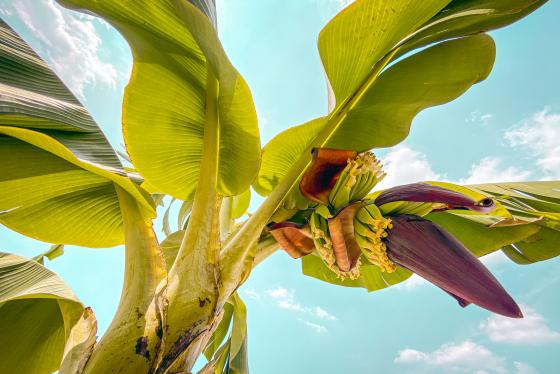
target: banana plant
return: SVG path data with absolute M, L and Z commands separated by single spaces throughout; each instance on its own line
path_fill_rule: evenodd
M 356 0 L 334 17 L 319 34 L 318 47 L 326 75 L 329 97 L 328 114 L 280 133 L 261 149 L 256 111 L 248 85 L 229 60 L 218 38 L 215 0 L 57 0 L 62 6 L 101 17 L 120 32 L 131 47 L 134 64 L 123 102 L 122 126 L 130 168 L 125 168 L 88 112 L 41 58 L 2 20 L 0 26 L 0 223 L 26 236 L 55 245 L 44 257 L 60 255 L 65 244 L 87 247 L 108 247 L 124 244 L 125 261 L 123 293 L 111 325 L 98 341 L 94 311 L 84 307 L 61 279 L 38 262 L 7 254 L 0 254 L 0 356 L 3 370 L 13 373 L 189 373 L 202 353 L 209 360 L 201 373 L 248 373 L 245 306 L 236 292 L 257 265 L 280 248 L 301 263 L 304 274 L 338 286 L 377 290 L 402 282 L 415 272 L 454 297 L 462 307 L 472 304 L 515 319 L 523 316 L 516 302 L 477 258 L 500 249 L 514 262 L 525 265 L 560 255 L 560 181 L 505 183 L 464 186 L 432 181 L 379 190 L 374 187 L 386 175 L 372 150 L 394 146 L 407 138 L 414 117 L 423 109 L 450 102 L 490 75 L 495 56 L 495 42 L 484 32 L 509 25 L 540 7 L 546 0 L 440 0 L 412 1 Z M 164 216 L 166 238 L 159 243 L 153 229 L 156 208 L 165 196 L 181 202 L 177 231 L 171 232 L 168 209 Z M 251 188 L 266 198 L 258 209 L 247 215 Z

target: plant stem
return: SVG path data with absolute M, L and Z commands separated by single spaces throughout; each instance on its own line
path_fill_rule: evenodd
M 222 295 L 228 295 L 239 286 L 240 280 L 246 276 L 246 258 L 251 256 L 251 250 L 269 219 L 279 207 L 286 196 L 296 185 L 311 162 L 310 152 L 315 147 L 322 147 L 326 145 L 343 122 L 350 110 L 356 106 L 398 50 L 394 50 L 377 63 L 358 89 L 355 94 L 346 99 L 334 109 L 329 116 L 324 127 L 317 135 L 308 147 L 259 208 L 227 244 L 223 251 L 222 265 L 223 285 Z
M 149 372 L 158 349 L 160 341 L 159 333 L 161 321 L 155 303 L 156 290 L 161 282 L 165 282 L 166 272 L 164 261 L 153 229 L 151 220 L 142 216 L 136 200 L 120 187 L 115 185 L 121 208 L 123 218 L 125 234 L 125 262 L 124 283 L 120 301 L 117 311 L 107 331 L 95 348 L 85 368 L 84 373 L 111 373 L 126 372 L 145 373 Z
M 192 210 L 183 240 L 175 261 L 169 272 L 167 294 L 168 305 L 164 330 L 164 347 L 158 367 L 157 373 L 181 370 L 189 371 L 203 348 L 219 315 L 218 300 L 218 284 L 220 279 L 219 266 L 220 241 L 219 218 L 221 199 L 217 192 L 219 145 L 220 132 L 217 101 L 218 97 L 218 82 L 210 67 L 207 72 L 206 123 L 204 131 L 204 141 L 200 175 Z
M 253 268 L 262 262 L 267 258 L 274 253 L 280 248 L 279 245 L 273 237 L 269 237 L 258 243 L 253 262 Z

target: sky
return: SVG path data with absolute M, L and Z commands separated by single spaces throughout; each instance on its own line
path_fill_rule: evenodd
M 257 267 L 239 293 L 248 306 L 249 365 L 252 373 L 408 373 L 545 374 L 558 372 L 557 357 L 560 347 L 560 259 L 527 266 L 514 265 L 498 252 L 486 257 L 484 262 L 521 306 L 526 318 L 514 321 L 490 313 L 473 305 L 462 310 L 450 296 L 416 276 L 397 286 L 373 293 L 331 285 L 301 275 L 300 263 L 279 251 Z M 551 1 L 526 19 L 491 34 L 497 42 L 497 61 L 490 77 L 453 102 L 423 112 L 415 118 L 409 138 L 396 147 L 375 151 L 383 160 L 388 175 L 381 187 L 424 180 L 444 180 L 466 183 L 551 179 L 560 179 L 560 47 L 559 1 Z M 327 103 L 324 76 L 316 46 L 318 32 L 347 2 L 342 0 L 218 0 L 219 32 L 226 52 L 250 85 L 258 112 L 263 145 L 280 131 L 326 113 Z M 60 8 L 51 0 L 0 0 L 0 14 L 53 68 L 89 110 L 116 149 L 123 146 L 120 124 L 122 96 L 133 63 L 127 43 L 113 28 L 99 19 Z M 101 333 L 107 327 L 118 303 L 122 282 L 123 248 L 94 249 L 67 247 L 65 255 L 45 264 L 64 278 L 85 305 L 90 305 L 96 313 Z M 31 257 L 45 250 L 49 246 L 0 228 L 0 250 Z M 161 219 L 156 220 L 156 228 L 161 238 Z M 254 198 L 252 209 L 262 200 Z

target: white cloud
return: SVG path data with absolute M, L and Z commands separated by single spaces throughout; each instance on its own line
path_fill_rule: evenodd
M 2 8 L 0 8 L 0 15 L 7 16 L 12 16 L 13 14 L 10 10 Z
M 257 107 L 256 109 L 259 126 L 261 129 L 267 126 L 269 121 L 267 116 L 263 114 L 263 112 Z
M 512 182 L 526 180 L 531 175 L 531 171 L 524 170 L 513 166 L 505 167 L 501 167 L 502 161 L 500 158 L 494 157 L 484 157 L 479 163 L 472 165 L 471 169 L 467 178 L 460 181 L 460 183 L 469 184 L 473 184 L 491 182 Z
M 382 159 L 383 168 L 387 175 L 378 185 L 375 189 L 383 189 L 399 185 L 430 180 L 446 180 L 446 176 L 435 172 L 427 159 L 426 155 L 413 149 L 406 145 L 398 145 Z M 502 167 L 502 159 L 495 157 L 485 157 L 477 163 L 472 165 L 467 177 L 459 180 L 458 183 L 463 184 L 471 184 L 491 182 L 512 182 L 525 180 L 531 176 L 531 172 L 514 166 Z
M 265 292 L 276 301 L 277 306 L 282 309 L 289 310 L 301 313 L 307 314 L 320 319 L 330 321 L 336 321 L 337 318 L 324 309 L 318 306 L 304 306 L 297 302 L 295 300 L 294 292 L 287 289 L 279 286 L 274 289 L 270 289 Z
M 480 258 L 481 262 L 488 267 L 492 268 L 493 267 L 503 263 L 508 262 L 507 257 L 502 251 L 495 251 Z
M 314 315 L 322 319 L 334 321 L 338 319 L 325 310 L 318 306 L 313 309 Z
M 275 299 L 283 299 L 292 297 L 292 294 L 285 288 L 281 287 L 277 287 L 277 288 L 270 290 L 266 291 L 268 295 Z
M 536 158 L 535 162 L 548 179 L 560 177 L 560 126 L 560 113 L 550 113 L 547 109 L 535 114 L 521 125 L 510 129 L 503 136 L 511 147 L 528 151 L 531 156 Z M 378 185 L 379 190 L 397 185 L 429 180 L 446 180 L 445 176 L 435 172 L 427 159 L 426 155 L 413 149 L 406 145 L 397 146 L 383 158 L 384 169 L 388 176 Z M 479 162 L 472 165 L 467 177 L 459 180 L 460 184 L 472 184 L 492 182 L 509 182 L 522 181 L 532 177 L 534 173 L 530 170 L 514 166 L 503 166 L 503 160 L 499 157 L 483 157 Z M 494 115 L 487 113 L 483 114 L 479 111 L 471 112 L 470 122 L 480 122 L 484 124 L 493 119 Z
M 260 299 L 260 296 L 258 292 L 252 289 L 244 289 L 243 292 L 247 297 L 251 299 L 258 300 Z
M 532 308 L 526 306 L 522 306 L 524 317 L 523 319 L 513 319 L 496 315 L 491 316 L 481 324 L 481 328 L 493 342 L 523 345 L 533 345 L 560 342 L 560 332 L 552 330 L 547 324 L 546 319 Z
M 301 312 L 305 312 L 305 308 L 304 308 L 299 304 L 286 299 L 287 300 L 279 300 L 277 304 L 280 308 L 290 310 Z
M 382 159 L 383 168 L 387 175 L 379 184 L 377 189 L 383 189 L 398 185 L 422 181 L 441 179 L 442 176 L 434 172 L 426 157 L 423 153 L 416 151 L 405 145 L 398 145 Z
M 497 356 L 487 348 L 472 341 L 468 340 L 457 344 L 447 344 L 443 345 L 433 352 L 425 352 L 409 348 L 400 351 L 393 362 L 401 364 L 406 363 L 410 364 L 413 363 L 425 365 L 460 373 L 470 373 L 474 372 L 481 373 L 506 373 L 504 358 Z
M 325 333 L 328 331 L 326 327 L 322 325 L 314 323 L 308 321 L 302 320 L 306 326 L 310 327 L 313 330 L 318 333 Z
M 344 8 L 354 2 L 354 0 L 307 0 L 307 2 L 315 6 L 317 11 L 317 15 L 326 22 L 333 18 L 337 14 Z
M 95 29 L 93 18 L 77 14 L 61 7 L 52 0 L 16 0 L 11 5 L 12 9 L 7 9 L 3 11 L 14 12 L 41 44 L 39 50 L 45 52 L 47 60 L 54 70 L 75 94 L 80 98 L 84 99 L 84 90 L 86 85 L 99 83 L 114 88 L 121 74 L 109 63 L 102 61 L 99 54 L 102 42 Z M 32 46 L 37 48 L 37 44 L 31 41 Z
M 560 113 L 551 113 L 549 109 L 545 109 L 536 113 L 529 119 L 525 121 L 522 125 L 514 127 L 507 131 L 504 136 L 511 146 L 529 151 L 530 155 L 536 158 L 536 164 L 543 172 L 547 178 L 560 178 Z
M 483 113 L 479 110 L 477 110 L 470 113 L 470 118 L 466 120 L 468 121 L 466 122 L 475 123 L 479 123 L 485 126 L 489 125 L 491 121 L 495 116 L 493 114 L 489 113 Z
M 394 287 L 398 289 L 403 289 L 409 291 L 417 288 L 417 287 L 425 285 L 430 283 L 428 281 L 416 274 L 413 274 L 413 275 L 403 282 L 398 284 Z
M 513 364 L 515 369 L 515 374 L 538 374 L 538 371 L 527 363 L 515 361 Z
M 355 0 L 334 0 L 338 5 L 341 9 L 344 8 L 354 1 Z
M 273 289 L 267 290 L 266 293 L 267 294 L 276 301 L 276 304 L 279 308 L 304 314 L 318 318 L 327 321 L 336 321 L 337 318 L 324 309 L 318 306 L 312 307 L 303 306 L 299 303 L 295 301 L 294 292 L 280 286 Z M 302 319 L 300 319 L 304 324 L 313 330 L 318 333 L 325 333 L 328 331 L 326 327 L 322 325 Z

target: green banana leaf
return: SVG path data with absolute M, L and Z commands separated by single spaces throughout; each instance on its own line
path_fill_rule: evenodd
M 321 117 L 300 125 L 291 128 L 278 134 L 266 144 L 262 151 L 262 162 L 258 176 L 253 183 L 253 187 L 256 192 L 263 196 L 269 195 L 287 173 L 295 162 L 307 151 L 309 145 L 313 140 L 316 134 L 326 125 L 327 117 Z M 300 196 L 299 200 L 303 205 L 306 204 L 306 200 L 298 191 L 294 191 L 295 194 Z
M 70 244 L 93 247 L 107 247 L 121 244 L 124 239 L 119 203 L 115 190 L 115 185 L 120 186 L 138 201 L 145 215 L 153 217 L 155 212 L 151 198 L 130 180 L 103 134 L 86 110 L 50 69 L 8 25 L 0 20 L 0 169 L 3 173 L 0 177 L 0 223 L 27 236 L 47 242 Z
M 59 371 L 60 374 L 71 374 L 82 373 L 85 366 L 94 349 L 97 338 L 97 321 L 91 307 L 86 307 L 80 319 L 74 326 L 71 331 L 65 347 L 62 362 Z
M 180 230 L 186 228 L 186 224 L 192 210 L 193 202 L 191 201 L 182 201 L 177 217 L 177 228 Z M 162 220 L 162 232 L 167 236 L 171 235 L 172 231 L 169 219 L 170 220 L 171 208 L 177 199 L 173 198 L 172 197 L 164 213 Z M 163 201 L 160 205 L 164 206 Z
M 242 217 L 248 211 L 251 199 L 251 192 L 248 188 L 246 191 L 240 194 L 233 197 L 232 206 L 232 218 L 235 219 Z
M 160 244 L 160 245 L 168 272 L 170 270 L 176 258 L 180 248 L 185 232 L 184 230 L 179 230 L 168 235 Z
M 336 15 L 323 29 L 319 34 L 318 43 L 319 51 L 327 77 L 338 105 L 342 104 L 345 100 L 355 94 L 371 73 L 372 67 L 400 41 L 415 31 L 448 4 L 450 0 L 428 0 L 420 2 L 413 0 L 403 0 L 396 2 L 389 2 L 369 0 L 358 0 L 351 4 Z
M 0 359 L 2 372 L 9 373 L 26 373 L 49 374 L 59 369 L 65 348 L 65 343 L 69 337 L 72 329 L 82 314 L 84 307 L 64 282 L 58 276 L 35 261 L 26 259 L 12 254 L 0 253 Z
M 32 258 L 32 259 L 36 261 L 42 265 L 44 265 L 44 259 L 47 258 L 51 261 L 58 257 L 62 256 L 64 253 L 64 245 L 60 244 L 54 244 L 56 245 L 51 245 L 51 247 L 46 251 Z
M 469 187 L 493 197 L 509 210 L 515 220 L 511 223 L 519 225 L 526 221 L 528 223 L 522 226 L 531 226 L 537 228 L 536 232 L 518 241 L 512 241 L 510 245 L 503 248 L 503 252 L 512 260 L 520 264 L 532 263 L 549 259 L 560 255 L 560 181 L 540 181 L 538 182 L 522 182 L 473 185 Z
M 454 235 L 458 239 L 477 256 L 482 256 L 500 249 L 515 262 L 524 263 L 531 263 L 552 258 L 560 255 L 560 181 L 541 181 L 537 182 L 521 182 L 472 185 L 463 187 L 450 184 L 429 182 L 450 189 L 463 193 L 470 189 L 470 196 L 476 199 L 482 196 L 492 197 L 498 203 L 498 209 L 494 212 L 484 215 L 458 210 L 452 210 L 444 212 L 431 213 L 425 217 L 438 224 Z
M 399 267 L 392 273 L 384 273 L 376 265 L 364 264 L 361 267 L 361 275 L 356 279 L 343 279 L 339 278 L 327 267 L 319 256 L 312 254 L 302 258 L 302 270 L 303 274 L 329 283 L 346 287 L 363 288 L 370 292 L 386 288 L 399 283 L 409 278 L 412 274 L 409 270 Z
M 542 5 L 547 0 L 467 0 L 415 2 L 411 1 L 385 2 L 370 0 L 356 0 L 331 20 L 321 33 L 319 39 L 319 48 L 329 84 L 329 107 L 332 111 L 328 118 L 320 118 L 284 131 L 268 143 L 263 150 L 263 162 L 258 178 L 254 184 L 255 191 L 266 196 L 286 174 L 290 167 L 311 145 L 360 150 L 393 145 L 403 140 L 408 134 L 411 120 L 419 110 L 454 99 L 468 88 L 466 84 L 451 97 L 438 103 L 428 103 L 430 99 L 438 100 L 432 91 L 423 106 L 412 99 L 406 100 L 408 82 L 403 75 L 398 92 L 389 91 L 393 97 L 406 96 L 399 101 L 384 100 L 384 93 L 375 91 L 376 81 L 383 79 L 385 68 L 410 51 L 446 40 L 472 35 L 502 27 L 521 19 Z M 302 206 L 302 196 L 292 189 L 288 203 L 289 207 Z M 383 105 L 377 105 L 377 100 L 366 101 L 368 89 L 371 97 L 377 95 Z M 423 72 L 419 70 L 418 75 L 411 83 L 417 82 L 421 89 Z M 441 70 L 461 74 L 447 67 L 456 65 L 451 63 Z M 479 80 L 483 80 L 489 71 L 481 70 Z M 493 57 L 493 52 L 481 55 L 485 58 Z M 475 64 L 470 67 L 475 74 Z
M 256 113 L 249 88 L 244 80 L 229 61 L 219 41 L 215 27 L 215 6 L 213 1 L 162 0 L 155 2 L 151 0 L 121 1 L 59 0 L 62 5 L 79 10 L 86 10 L 104 18 L 121 32 L 131 47 L 134 59 L 132 75 L 125 92 L 123 108 L 123 131 L 128 153 L 135 167 L 154 192 L 162 192 L 183 200 L 191 200 L 200 178 L 218 174 L 218 191 L 225 196 L 240 194 L 248 187 L 258 171 L 260 160 L 260 144 Z M 207 143 L 217 143 L 218 162 L 216 168 L 200 169 L 204 151 L 211 150 Z M 214 91 L 206 88 L 218 84 L 217 95 L 212 96 Z M 215 107 L 217 115 L 211 112 Z
M 227 301 L 224 306 L 224 311 L 222 319 L 213 333 L 206 346 L 203 352 L 204 355 L 208 361 L 211 361 L 212 359 L 221 348 L 228 335 L 232 323 L 234 310 L 233 303 Z
M 453 0 L 419 29 L 398 45 L 399 52 L 392 58 L 397 58 L 406 52 L 443 40 L 488 31 L 506 26 L 528 15 L 548 1 L 546 0 Z
M 221 321 L 209 341 L 203 353 L 209 361 L 200 373 L 226 374 L 246 374 L 249 372 L 248 365 L 246 307 L 244 303 L 236 292 L 230 298 L 224 307 L 224 314 Z M 227 332 L 230 332 L 229 336 L 226 340 Z
M 474 84 L 484 79 L 489 73 L 494 62 L 495 48 L 492 39 L 484 34 L 444 42 L 429 48 L 398 62 L 389 68 L 364 92 L 362 97 L 351 110 L 346 113 L 338 126 L 332 131 L 324 146 L 332 148 L 351 149 L 362 151 L 377 147 L 391 146 L 403 140 L 408 134 L 411 122 L 415 115 L 423 109 L 450 101 L 463 93 Z M 330 118 L 319 118 L 306 124 L 291 128 L 279 134 L 264 147 L 262 166 L 254 187 L 259 194 L 268 195 L 297 160 L 311 146 L 321 146 L 315 142 L 318 134 L 326 129 L 336 116 L 336 112 Z

